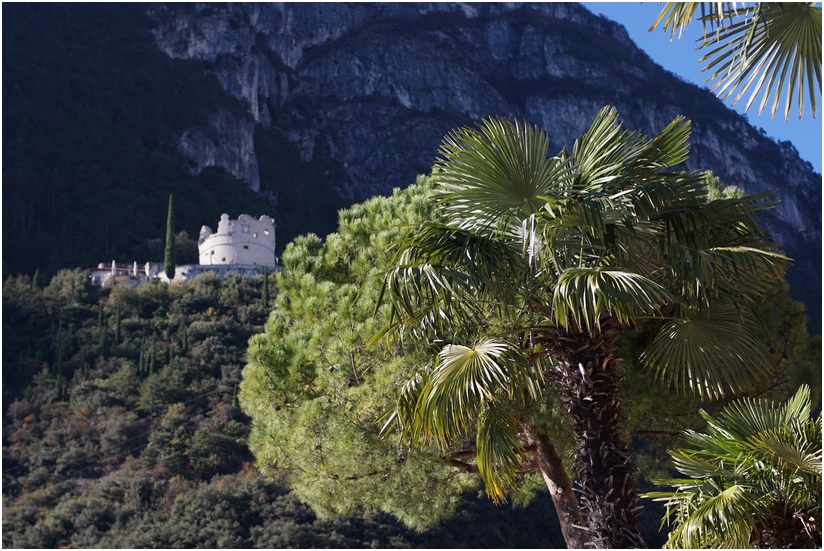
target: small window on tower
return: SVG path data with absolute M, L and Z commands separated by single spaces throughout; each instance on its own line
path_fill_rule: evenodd
M 266 235 L 270 234 L 269 233 L 269 230 L 268 229 L 264 229 L 265 236 Z
M 243 247 L 244 249 L 248 249 L 248 245 L 244 245 Z
M 253 237 L 256 238 L 258 237 L 258 233 L 257 232 L 253 232 Z
M 242 224 L 242 232 L 245 233 L 249 233 L 249 226 L 244 224 L 243 226 Z

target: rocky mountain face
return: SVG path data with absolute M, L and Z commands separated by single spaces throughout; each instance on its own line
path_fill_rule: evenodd
M 555 151 L 570 146 L 604 104 L 615 105 L 627 128 L 654 135 L 680 114 L 693 121 L 692 149 L 686 168 L 712 170 L 726 184 L 739 186 L 749 193 L 776 189 L 780 204 L 764 218 L 797 261 L 789 280 L 820 320 L 821 258 L 821 177 L 799 157 L 792 144 L 772 141 L 706 91 L 684 82 L 651 61 L 630 39 L 624 28 L 575 4 L 452 4 L 235 3 L 231 4 L 151 5 L 148 12 L 158 47 L 173 58 L 202 60 L 228 92 L 247 103 L 247 117 L 216 111 L 207 126 L 188 130 L 179 137 L 179 149 L 195 172 L 209 166 L 221 166 L 269 198 L 276 207 L 280 190 L 260 174 L 254 146 L 256 131 L 277 137 L 305 162 L 323 164 L 326 189 L 334 189 L 348 203 L 410 184 L 416 174 L 429 172 L 442 136 L 451 129 L 491 115 L 523 118 L 549 131 Z

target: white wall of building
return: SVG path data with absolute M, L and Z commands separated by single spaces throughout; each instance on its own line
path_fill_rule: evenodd
M 199 242 L 199 264 L 204 265 L 229 265 L 234 264 L 276 267 L 275 253 L 275 227 L 273 219 L 265 215 L 257 219 L 245 214 L 240 215 L 237 220 L 230 220 L 228 214 L 223 213 L 221 217 L 217 232 L 213 233 L 210 227 L 206 226 L 201 227 Z

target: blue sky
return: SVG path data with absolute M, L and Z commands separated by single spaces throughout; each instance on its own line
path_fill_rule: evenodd
M 657 63 L 687 81 L 705 88 L 706 75 L 699 70 L 704 66 L 696 63 L 701 56 L 695 49 L 695 40 L 702 35 L 702 25 L 697 22 L 689 27 L 679 42 L 677 37 L 670 42 L 670 34 L 665 35 L 660 27 L 651 33 L 647 31 L 663 7 L 656 2 L 635 3 L 613 2 L 584 2 L 584 6 L 594 13 L 602 15 L 623 25 L 634 42 Z M 796 106 L 787 121 L 783 121 L 783 111 L 781 106 L 774 118 L 769 118 L 769 106 L 757 117 L 757 104 L 750 108 L 746 115 L 753 126 L 763 128 L 772 139 L 792 142 L 803 159 L 810 162 L 820 175 L 822 168 L 822 106 L 819 100 L 817 118 L 813 118 L 809 106 L 805 106 L 803 120 L 799 122 Z M 743 114 L 748 94 L 733 108 L 730 101 L 725 102 L 727 106 Z

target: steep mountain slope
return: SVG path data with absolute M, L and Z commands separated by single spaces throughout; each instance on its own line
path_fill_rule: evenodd
M 298 234 L 312 231 L 323 234 L 334 230 L 337 210 L 347 203 L 318 177 L 328 168 L 316 163 L 304 163 L 297 154 L 281 154 L 290 145 L 276 136 L 250 133 L 256 128 L 243 103 L 222 89 L 216 77 L 207 73 L 204 61 L 171 59 L 157 48 L 143 5 L 108 3 L 78 4 L 3 4 L 3 278 L 20 273 L 53 276 L 62 267 L 91 267 L 103 262 L 162 261 L 168 196 L 175 193 L 177 231 L 186 231 L 194 248 L 201 225 L 214 225 L 222 213 L 274 216 L 278 225 L 278 240 L 283 246 Z M 257 157 L 265 174 L 274 172 L 287 190 L 278 207 L 222 168 L 192 166 L 178 150 L 179 138 L 193 128 L 213 128 L 206 136 L 222 145 L 213 149 L 214 162 L 236 167 Z M 247 131 L 248 140 L 234 144 L 231 133 Z M 189 132 L 196 147 L 197 133 Z M 277 156 L 277 171 L 270 170 Z
M 287 141 L 282 156 L 297 151 L 303 161 L 328 167 L 320 178 L 350 202 L 406 185 L 431 167 L 441 137 L 452 128 L 491 115 L 525 118 L 549 131 L 556 149 L 569 147 L 603 104 L 616 105 L 627 127 L 649 134 L 659 131 L 678 114 L 693 120 L 692 155 L 685 168 L 711 170 L 725 182 L 753 193 L 776 188 L 780 204 L 764 219 L 797 262 L 789 277 L 797 297 L 805 299 L 815 319 L 820 320 L 821 179 L 788 143 L 775 144 L 705 91 L 684 82 L 656 65 L 632 43 L 623 27 L 591 13 L 578 4 L 550 4 L 256 4 L 155 6 L 149 9 L 158 46 L 173 58 L 203 60 L 228 92 L 246 101 L 249 119 L 257 123 L 258 132 Z M 239 149 L 250 137 L 221 132 L 221 125 L 213 124 L 187 131 L 180 137 L 179 148 L 198 169 L 215 163 L 211 150 L 220 146 L 205 135 L 229 136 Z M 278 161 L 265 168 L 263 159 L 249 157 L 243 166 L 220 165 L 268 195 L 276 206 L 283 192 L 277 177 Z
M 154 46 L 143 8 L 125 4 L 51 4 L 23 3 L 3 6 L 3 276 L 40 271 L 52 275 L 61 267 L 91 267 L 100 262 L 162 260 L 162 244 L 153 256 L 145 241 L 164 237 L 169 192 L 176 195 L 178 228 L 195 237 L 202 224 L 215 224 L 222 212 L 263 214 L 269 203 L 223 170 L 209 169 L 192 176 L 185 169 L 185 158 L 176 153 L 176 139 L 189 127 L 205 124 L 217 109 L 243 120 L 245 106 L 223 90 L 215 78 L 205 73 L 201 62 L 171 60 Z

